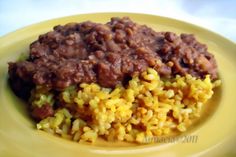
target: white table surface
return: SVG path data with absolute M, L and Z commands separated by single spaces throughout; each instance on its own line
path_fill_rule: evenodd
M 175 18 L 199 25 L 218 33 L 236 42 L 236 0 L 167 0 L 98 0 L 0 0 L 0 36 L 4 35 L 10 32 L 25 26 L 42 21 L 54 18 L 71 15 L 84 13 L 105 12 L 128 12 L 145 13 L 164 16 Z

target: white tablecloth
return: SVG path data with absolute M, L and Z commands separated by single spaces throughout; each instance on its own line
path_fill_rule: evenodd
M 236 42 L 236 1 L 234 0 L 186 0 L 113 0 L 0 0 L 0 36 L 12 31 L 31 24 L 49 19 L 76 14 L 96 12 L 127 12 L 146 13 L 170 17 L 190 22 L 212 30 Z

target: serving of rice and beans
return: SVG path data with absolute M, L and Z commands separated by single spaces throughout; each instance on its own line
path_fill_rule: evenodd
M 126 18 L 113 18 L 106 24 L 101 24 L 89 22 L 77 23 L 71 23 L 64 26 L 56 26 L 53 31 L 39 36 L 39 39 L 31 44 L 29 57 L 24 60 L 9 63 L 9 78 L 11 87 L 17 95 L 28 101 L 32 117 L 37 121 L 36 128 L 77 142 L 96 142 L 96 138 L 102 138 L 108 141 L 123 141 L 139 143 L 146 143 L 153 142 L 144 139 L 155 137 L 172 135 L 176 133 L 184 132 L 202 116 L 202 109 L 213 96 L 215 87 L 220 86 L 221 82 L 218 77 L 216 62 L 213 55 L 208 52 L 206 46 L 196 41 L 193 35 L 182 34 L 179 36 L 170 32 L 157 32 L 146 26 L 137 24 Z

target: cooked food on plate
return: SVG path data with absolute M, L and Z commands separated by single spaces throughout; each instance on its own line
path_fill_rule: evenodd
M 105 24 L 91 22 L 73 23 L 55 26 L 52 31 L 42 35 L 30 45 L 30 53 L 25 59 L 9 63 L 9 79 L 11 87 L 18 96 L 28 101 L 31 115 L 37 122 L 36 128 L 69 139 L 80 142 L 96 142 L 96 138 L 102 138 L 108 141 L 125 141 L 139 143 L 145 143 L 154 142 L 146 138 L 171 135 L 184 132 L 202 116 L 202 108 L 214 94 L 214 88 L 220 86 L 221 82 L 218 76 L 217 65 L 214 56 L 207 51 L 207 46 L 197 41 L 193 34 L 182 34 L 178 35 L 172 32 L 155 31 L 146 25 L 137 24 L 127 17 L 122 18 L 115 17 Z

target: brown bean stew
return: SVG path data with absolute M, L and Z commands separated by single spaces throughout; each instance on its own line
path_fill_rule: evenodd
M 135 23 L 126 17 L 122 18 L 115 17 L 109 22 L 105 24 L 95 23 L 89 21 L 80 23 L 70 23 L 63 26 L 59 25 L 54 27 L 54 30 L 39 36 L 38 40 L 34 41 L 30 46 L 30 53 L 28 58 L 24 61 L 12 62 L 9 63 L 9 73 L 11 85 L 16 93 L 22 97 L 29 98 L 31 89 L 38 85 L 42 85 L 55 91 L 61 91 L 72 85 L 77 85 L 81 83 L 90 83 L 95 82 L 104 87 L 112 88 L 119 84 L 126 84 L 134 74 L 138 74 L 144 71 L 149 67 L 154 68 L 162 78 L 170 78 L 178 74 L 182 76 L 188 74 L 198 78 L 204 78 L 208 73 L 213 81 L 217 78 L 217 66 L 214 56 L 207 51 L 207 46 L 198 42 L 192 34 L 182 34 L 179 36 L 171 32 L 157 32 L 145 25 L 140 25 Z M 42 112 L 35 110 L 36 114 Z

